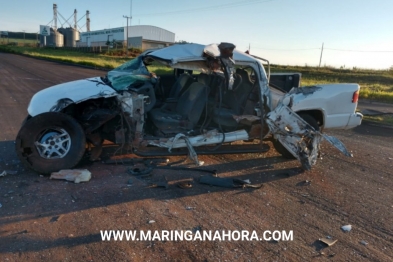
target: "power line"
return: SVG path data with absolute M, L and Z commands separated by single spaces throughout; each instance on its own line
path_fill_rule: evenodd
M 314 50 L 319 50 L 322 48 L 312 48 L 296 49 L 280 49 L 268 48 L 258 47 L 254 47 L 252 48 L 264 50 L 269 50 L 284 51 L 299 51 Z
M 393 51 L 377 51 L 361 50 L 351 50 L 341 49 L 325 48 L 327 50 L 339 51 L 348 52 L 362 52 L 377 53 L 393 53 Z
M 212 6 L 196 8 L 181 10 L 165 12 L 155 13 L 148 13 L 135 15 L 133 15 L 137 17 L 146 16 L 156 16 L 167 15 L 171 15 L 179 13 L 186 13 L 203 11 L 207 10 L 211 10 L 219 8 L 221 9 L 246 5 L 275 1 L 277 0 L 263 0 L 265 1 L 257 0 L 247 0 L 245 1 L 235 2 L 224 4 Z
M 346 52 L 356 52 L 375 53 L 393 53 L 393 51 L 385 51 L 367 50 L 357 50 L 341 49 L 327 48 L 325 47 L 322 49 L 327 50 L 337 51 Z M 278 49 L 272 48 L 256 47 L 252 47 L 255 49 L 267 50 L 278 51 L 300 51 L 317 50 L 321 50 L 321 48 L 313 48 L 295 49 Z

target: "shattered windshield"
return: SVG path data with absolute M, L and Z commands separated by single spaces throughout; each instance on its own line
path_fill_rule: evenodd
M 142 56 L 138 56 L 138 57 L 125 63 L 111 71 L 108 72 L 107 77 L 111 84 L 114 89 L 118 91 L 127 90 L 131 86 L 135 85 L 142 84 L 147 81 L 150 81 L 151 77 L 149 72 L 143 62 Z

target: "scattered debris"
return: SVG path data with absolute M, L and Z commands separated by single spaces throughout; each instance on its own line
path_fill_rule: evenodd
M 252 188 L 261 188 L 263 184 L 252 185 L 248 179 L 247 180 L 243 180 L 230 178 L 224 178 L 209 176 L 204 176 L 200 177 L 199 182 L 203 184 L 207 184 L 213 186 L 232 188 L 242 187 L 243 188 L 247 187 Z
M 366 245 L 364 246 L 368 245 L 368 242 L 367 242 L 363 240 L 360 242 L 362 245 Z
M 187 205 L 186 210 L 192 210 L 196 209 L 196 207 L 192 207 L 188 206 Z
M 331 246 L 335 244 L 338 240 L 337 239 L 335 240 L 330 239 L 326 238 L 322 238 L 318 240 L 325 244 L 329 246 Z
M 248 179 L 244 179 L 246 180 L 239 180 L 245 183 L 246 184 L 251 184 L 251 181 Z
M 345 232 L 347 232 L 351 231 L 352 227 L 351 225 L 345 225 L 340 228 Z
M 202 176 L 201 178 L 200 176 L 199 182 L 203 184 L 207 184 L 213 186 L 225 187 L 229 188 L 233 188 L 234 186 L 234 182 L 232 178 L 224 178 L 209 176 Z
M 251 126 L 253 122 L 260 120 L 260 117 L 253 115 L 232 115 L 236 122 L 250 125 Z
M 4 170 L 0 175 L 0 177 L 3 177 L 7 175 L 13 175 L 17 174 L 17 171 Z
M 119 159 L 110 159 L 105 161 L 104 163 L 107 164 L 125 164 L 134 165 L 138 163 L 143 163 L 147 166 L 159 164 L 165 164 L 169 163 L 169 159 L 165 158 L 121 158 Z
M 61 170 L 58 172 L 53 172 L 50 177 L 50 179 L 64 179 L 68 181 L 74 181 L 74 183 L 86 182 L 90 180 L 91 178 L 91 172 L 86 169 L 70 169 L 68 170 Z
M 201 231 L 202 229 L 202 227 L 201 226 L 197 226 L 193 228 L 192 231 L 194 234 L 198 231 Z
M 302 181 L 296 184 L 298 186 L 310 186 L 311 185 L 311 181 L 307 180 L 303 181 Z
M 149 167 L 145 169 L 133 168 L 134 169 L 129 168 L 128 171 L 129 174 L 140 177 L 145 177 L 150 176 L 153 169 L 152 167 Z
M 167 181 L 158 181 L 160 182 L 155 182 L 150 184 L 148 187 L 149 188 L 155 188 L 162 187 L 166 189 L 168 189 L 169 186 Z
M 157 222 L 154 220 L 149 220 L 148 223 L 151 224 Z
M 56 216 L 52 217 L 50 221 L 48 222 L 52 222 L 51 223 L 59 221 L 62 217 L 62 215 L 58 215 L 60 216 Z
M 187 189 L 192 188 L 192 184 L 191 181 L 181 181 L 183 182 L 179 182 L 178 181 L 177 186 L 183 189 Z
M 76 200 L 80 199 L 79 198 L 72 194 L 71 193 L 71 198 L 76 201 Z
M 170 153 L 175 143 L 181 138 L 184 140 L 189 151 L 189 153 L 188 157 L 193 161 L 194 161 L 197 166 L 202 166 L 204 163 L 204 161 L 199 161 L 198 158 L 197 154 L 194 149 L 192 144 L 187 136 L 181 133 L 180 133 L 176 135 L 173 140 L 172 143 L 168 149 L 168 150 Z
M 166 166 L 153 166 L 154 169 L 168 169 L 173 170 L 190 171 L 196 171 L 209 173 L 215 175 L 213 176 L 217 176 L 217 171 L 215 170 L 210 170 L 199 168 L 188 168 L 184 167 Z

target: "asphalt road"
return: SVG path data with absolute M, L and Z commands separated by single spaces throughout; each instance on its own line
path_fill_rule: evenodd
M 20 124 L 27 115 L 27 106 L 32 96 L 38 91 L 50 86 L 91 76 L 100 76 L 105 74 L 104 71 L 88 69 L 80 67 L 76 67 L 47 61 L 29 58 L 12 54 L 0 53 L 0 97 L 1 101 L 0 114 L 0 118 L 2 121 L 2 131 L 0 135 L 0 141 L 13 140 L 20 126 Z
M 176 187 L 172 182 L 187 178 L 197 179 L 200 173 L 177 173 L 173 171 L 155 173 L 154 176 L 164 176 L 172 183 L 168 190 L 145 188 L 146 183 L 133 178 L 133 185 L 126 185 L 130 177 L 122 166 L 106 166 L 101 163 L 81 165 L 93 172 L 93 179 L 86 184 L 78 185 L 61 181 L 52 181 L 24 169 L 16 157 L 14 150 L 14 139 L 21 123 L 27 114 L 26 108 L 31 97 L 35 92 L 52 85 L 92 76 L 105 75 L 103 71 L 82 68 L 9 54 L 0 53 L 0 173 L 4 170 L 16 170 L 18 175 L 0 176 L 0 261 L 13 261 L 67 260 L 76 261 L 158 261 L 162 260 L 197 261 L 237 260 L 268 261 L 340 261 L 391 261 L 393 252 L 393 133 L 391 129 L 365 125 L 346 131 L 337 131 L 329 133 L 339 138 L 355 156 L 348 159 L 326 143 L 322 145 L 322 157 L 311 171 L 301 173 L 298 162 L 284 160 L 273 149 L 265 154 L 254 154 L 211 156 L 200 156 L 207 168 L 216 169 L 221 176 L 249 179 L 255 183 L 264 183 L 263 189 L 224 189 L 194 183 L 194 187 L 187 191 Z M 99 229 L 132 229 L 199 229 L 266 229 L 293 230 L 295 238 L 293 242 L 159 242 L 102 242 L 99 235 Z M 339 241 L 331 247 L 323 246 L 317 239 L 328 236 Z M 351 233 L 343 233 L 339 228 L 347 223 L 352 225 Z M 148 220 L 156 220 L 152 225 Z

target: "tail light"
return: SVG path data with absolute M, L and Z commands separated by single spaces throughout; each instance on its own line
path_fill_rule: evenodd
M 352 99 L 352 103 L 357 103 L 358 102 L 359 94 L 359 90 L 358 90 L 354 92 L 353 95 Z

